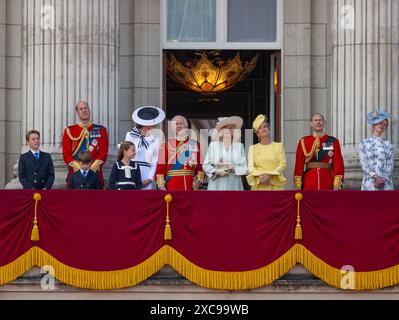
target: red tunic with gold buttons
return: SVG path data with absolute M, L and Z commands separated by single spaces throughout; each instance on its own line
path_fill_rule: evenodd
M 155 175 L 158 187 L 161 187 L 163 183 L 161 180 L 165 181 L 165 186 L 168 191 L 185 190 L 193 190 L 194 179 L 196 178 L 201 171 L 203 173 L 201 162 L 200 149 L 200 144 L 196 141 L 188 137 L 183 141 L 179 141 L 175 139 L 169 139 L 166 143 L 162 145 L 159 154 L 158 163 Z
M 317 137 L 312 135 L 304 137 L 299 141 L 296 154 L 296 159 L 294 175 L 294 184 L 296 189 L 313 190 L 336 190 L 341 189 L 344 176 L 344 164 L 339 141 L 337 138 L 327 135 L 321 137 Z
M 63 158 L 69 169 L 67 181 L 69 182 L 69 178 L 72 173 L 80 169 L 80 167 L 77 161 L 80 152 L 85 151 L 90 151 L 92 158 L 92 164 L 90 169 L 98 173 L 100 178 L 101 185 L 104 186 L 104 179 L 102 171 L 102 167 L 107 158 L 108 152 L 108 137 L 106 128 L 100 125 L 90 123 L 86 126 L 81 123 L 67 127 L 64 131 L 62 143 Z

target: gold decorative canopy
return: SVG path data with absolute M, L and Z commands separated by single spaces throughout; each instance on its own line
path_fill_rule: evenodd
M 245 63 L 241 60 L 239 52 L 232 59 L 225 61 L 221 59 L 219 51 L 209 53 L 202 51 L 195 54 L 200 57 L 184 63 L 179 62 L 173 54 L 170 55 L 170 59 L 167 59 L 167 71 L 173 80 L 189 90 L 200 93 L 208 99 L 216 94 L 231 88 L 246 78 L 251 71 L 255 69 L 258 59 L 258 54 Z

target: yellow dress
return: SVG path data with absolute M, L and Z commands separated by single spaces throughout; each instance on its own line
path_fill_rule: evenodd
M 247 177 L 247 181 L 252 190 L 284 190 L 284 186 L 288 180 L 284 177 L 283 173 L 287 166 L 285 151 L 284 147 L 282 143 L 272 142 L 271 144 L 265 145 L 259 143 L 249 147 L 248 162 L 249 174 Z M 273 175 L 270 181 L 270 184 L 266 185 L 260 183 L 260 175 L 267 174 Z

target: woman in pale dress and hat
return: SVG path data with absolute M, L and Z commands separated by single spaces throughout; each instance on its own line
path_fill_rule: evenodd
M 142 181 L 142 190 L 149 190 L 153 189 L 153 182 L 158 160 L 158 154 L 160 146 L 160 139 L 152 134 L 152 130 L 156 128 L 165 118 L 165 114 L 163 110 L 157 107 L 151 106 L 143 106 L 134 111 L 132 115 L 132 118 L 136 125 L 131 131 L 126 134 L 125 140 L 134 143 L 136 150 L 136 154 L 133 160 L 139 165 Z
M 243 123 L 243 119 L 236 116 L 221 118 L 217 124 L 212 134 L 212 138 L 213 142 L 210 143 L 203 165 L 203 170 L 209 179 L 208 190 L 243 190 L 242 176 L 246 175 L 248 171 L 246 161 L 245 150 L 242 143 L 237 142 L 237 137 Z
M 283 190 L 287 180 L 284 176 L 283 173 L 287 166 L 285 151 L 283 144 L 272 141 L 270 135 L 270 126 L 265 115 L 258 115 L 256 119 L 253 122 L 253 130 L 258 137 L 259 143 L 249 147 L 248 162 L 249 174 L 247 177 L 247 181 L 252 190 Z
M 363 172 L 363 177 L 361 189 L 364 190 L 393 190 L 392 174 L 393 170 L 394 157 L 393 148 L 389 141 L 385 140 L 383 137 L 385 131 L 388 126 L 388 120 L 390 117 L 390 113 L 385 111 L 380 111 L 376 110 L 367 114 L 367 123 L 372 126 L 373 134 L 372 136 L 362 140 L 359 145 L 359 157 Z

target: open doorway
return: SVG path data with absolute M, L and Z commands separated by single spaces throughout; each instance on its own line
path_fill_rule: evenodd
M 204 145 L 204 137 L 210 144 L 210 136 L 206 137 L 200 129 L 214 129 L 219 117 L 240 116 L 243 120 L 243 129 L 252 129 L 252 122 L 258 114 L 266 114 L 269 120 L 273 140 L 280 141 L 281 137 L 281 122 L 280 101 L 281 83 L 280 79 L 281 69 L 280 51 L 266 50 L 222 50 L 220 54 L 227 59 L 239 53 L 242 60 L 258 55 L 258 60 L 255 67 L 246 78 L 233 87 L 216 95 L 213 100 L 206 100 L 200 93 L 188 90 L 174 80 L 167 73 L 166 61 L 173 55 L 181 62 L 193 60 L 194 50 L 165 50 L 163 54 L 163 103 L 166 113 L 166 120 L 170 120 L 174 115 L 181 115 L 188 119 L 191 128 L 195 133 L 195 137 L 201 141 L 201 152 L 204 158 L 206 154 L 208 144 Z M 245 191 L 250 189 L 244 176 L 243 183 Z M 257 143 L 257 136 L 253 134 L 253 143 Z M 243 143 L 250 141 L 242 139 Z M 244 131 L 240 137 L 244 138 Z M 169 129 L 165 126 L 164 130 Z
M 244 121 L 243 125 L 243 129 L 250 129 L 254 118 L 261 113 L 266 114 L 272 127 L 272 135 L 275 140 L 279 142 L 281 136 L 280 131 L 280 55 L 280 51 L 264 50 L 222 50 L 221 53 L 224 57 L 230 57 L 234 55 L 238 52 L 243 59 L 259 54 L 259 58 L 253 71 L 242 81 L 235 86 L 227 90 L 216 95 L 217 101 L 209 101 L 202 99 L 201 94 L 186 89 L 172 79 L 166 72 L 166 58 L 171 55 L 178 57 L 180 61 L 191 60 L 195 53 L 195 50 L 164 50 L 164 67 L 163 104 L 165 108 L 167 121 L 177 114 L 185 116 L 189 121 L 194 131 L 198 131 L 201 129 L 212 129 L 216 124 L 219 117 L 225 117 L 235 115 L 242 117 Z

